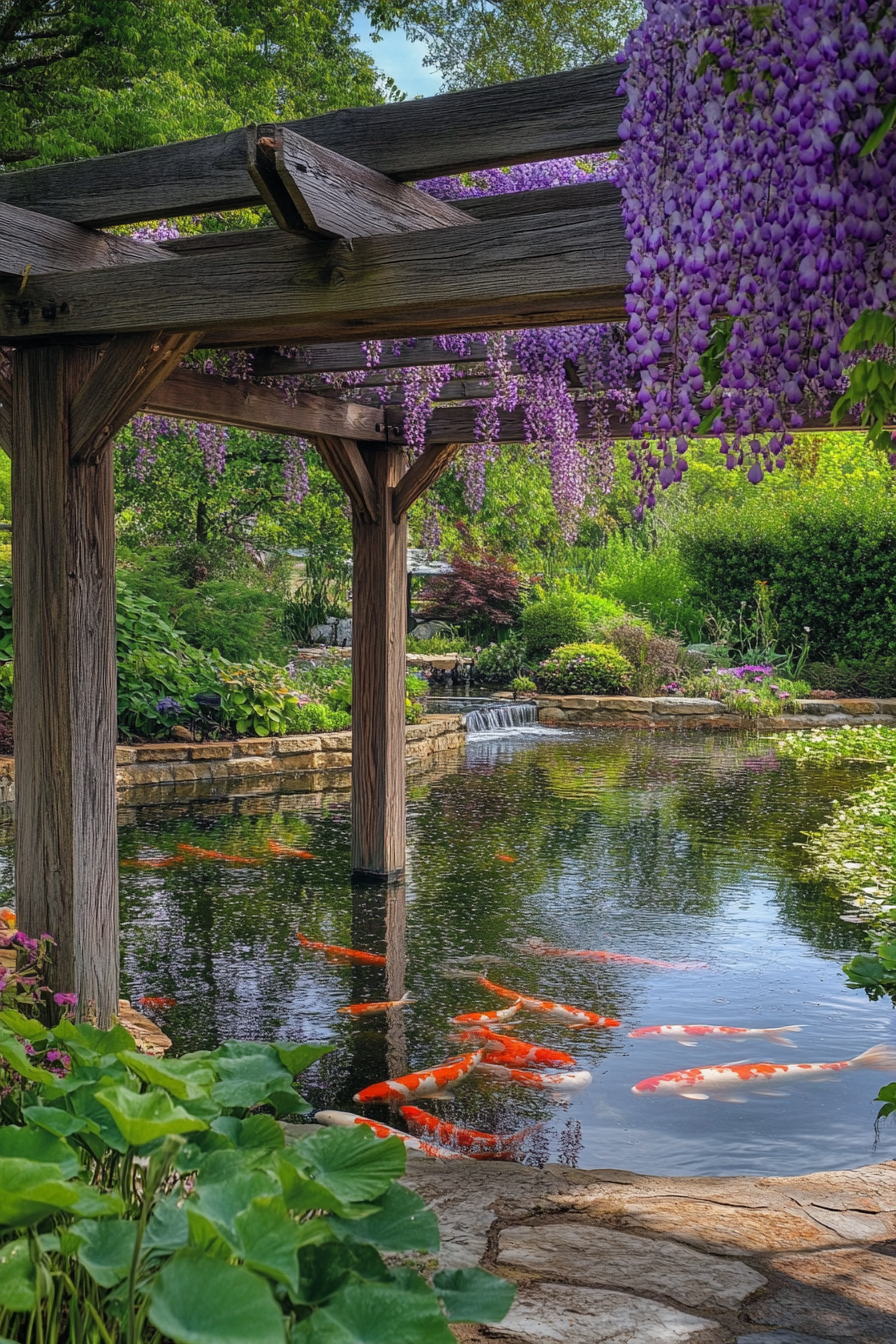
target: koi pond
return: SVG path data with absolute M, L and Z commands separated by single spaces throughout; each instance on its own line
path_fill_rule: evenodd
M 875 1095 L 889 1074 L 862 1069 L 785 1075 L 758 1086 L 736 1083 L 702 1101 L 663 1091 L 634 1094 L 633 1085 L 651 1076 L 748 1060 L 787 1064 L 844 1061 L 893 1038 L 893 1008 L 847 988 L 840 966 L 862 941 L 829 887 L 804 877 L 799 842 L 866 773 L 868 767 L 799 766 L 776 757 L 773 742 L 747 735 L 532 728 L 470 737 L 465 756 L 453 756 L 410 788 L 407 884 L 392 889 L 350 885 L 348 794 L 233 797 L 121 808 L 123 994 L 177 1001 L 156 1011 L 177 1052 L 213 1047 L 226 1038 L 327 1040 L 337 1048 L 308 1075 L 307 1096 L 316 1107 L 352 1111 L 405 1128 L 398 1107 L 354 1104 L 353 1094 L 373 1083 L 439 1064 L 468 1046 L 451 1040 L 453 1015 L 508 1007 L 475 974 L 530 997 L 575 1005 L 621 1021 L 619 1027 L 575 1029 L 525 1009 L 513 1019 L 513 1036 L 569 1053 L 594 1081 L 564 1096 L 479 1074 L 462 1079 L 451 1099 L 415 1102 L 438 1117 L 478 1129 L 509 1134 L 543 1122 L 526 1139 L 521 1158 L 667 1174 L 800 1173 L 896 1157 L 896 1126 L 875 1126 Z M 628 1036 L 639 1027 L 677 1024 L 803 1029 L 782 1038 L 699 1036 L 686 1049 L 674 1037 Z M 301 946 L 296 931 L 314 941 L 382 954 L 385 965 L 343 962 Z M 566 951 L 599 950 L 667 963 L 595 961 L 526 951 L 529 937 Z M 397 1000 L 408 991 L 415 1002 L 379 1016 L 354 1017 L 337 1009 L 364 1001 Z M 5 864 L 11 863 L 13 836 L 9 822 L 0 836 Z M 160 867 L 129 866 L 148 859 L 177 859 Z M 203 856 L 209 850 L 247 862 Z

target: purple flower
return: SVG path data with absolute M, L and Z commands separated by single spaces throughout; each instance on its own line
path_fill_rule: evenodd
M 62 992 L 53 994 L 53 999 L 56 1004 L 60 1006 L 76 1006 L 78 1002 L 78 995 L 73 993 Z

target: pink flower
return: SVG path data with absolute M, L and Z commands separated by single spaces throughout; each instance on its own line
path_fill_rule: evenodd
M 61 992 L 53 995 L 54 1002 L 60 1006 L 76 1006 L 78 1002 L 78 994 Z

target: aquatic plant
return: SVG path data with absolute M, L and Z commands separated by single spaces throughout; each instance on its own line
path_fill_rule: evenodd
M 550 657 L 539 664 L 536 670 L 536 680 L 539 690 L 552 694 L 616 694 L 629 689 L 633 672 L 631 665 L 621 652 L 611 644 L 599 643 L 580 643 L 557 647 Z

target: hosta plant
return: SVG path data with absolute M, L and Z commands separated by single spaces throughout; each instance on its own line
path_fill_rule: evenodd
M 499 1321 L 511 1304 L 513 1286 L 474 1268 L 427 1277 L 393 1258 L 438 1249 L 437 1220 L 415 1193 L 396 1183 L 406 1163 L 400 1140 L 379 1140 L 365 1127 L 317 1131 L 289 1143 L 275 1117 L 309 1110 L 295 1088 L 294 1078 L 332 1047 L 308 1044 L 231 1042 L 173 1060 L 139 1054 L 132 1037 L 120 1024 L 107 1031 L 64 1019 L 52 1028 L 9 1007 L 0 1016 L 0 1337 L 25 1344 L 345 1344 L 454 1344 L 449 1321 Z

